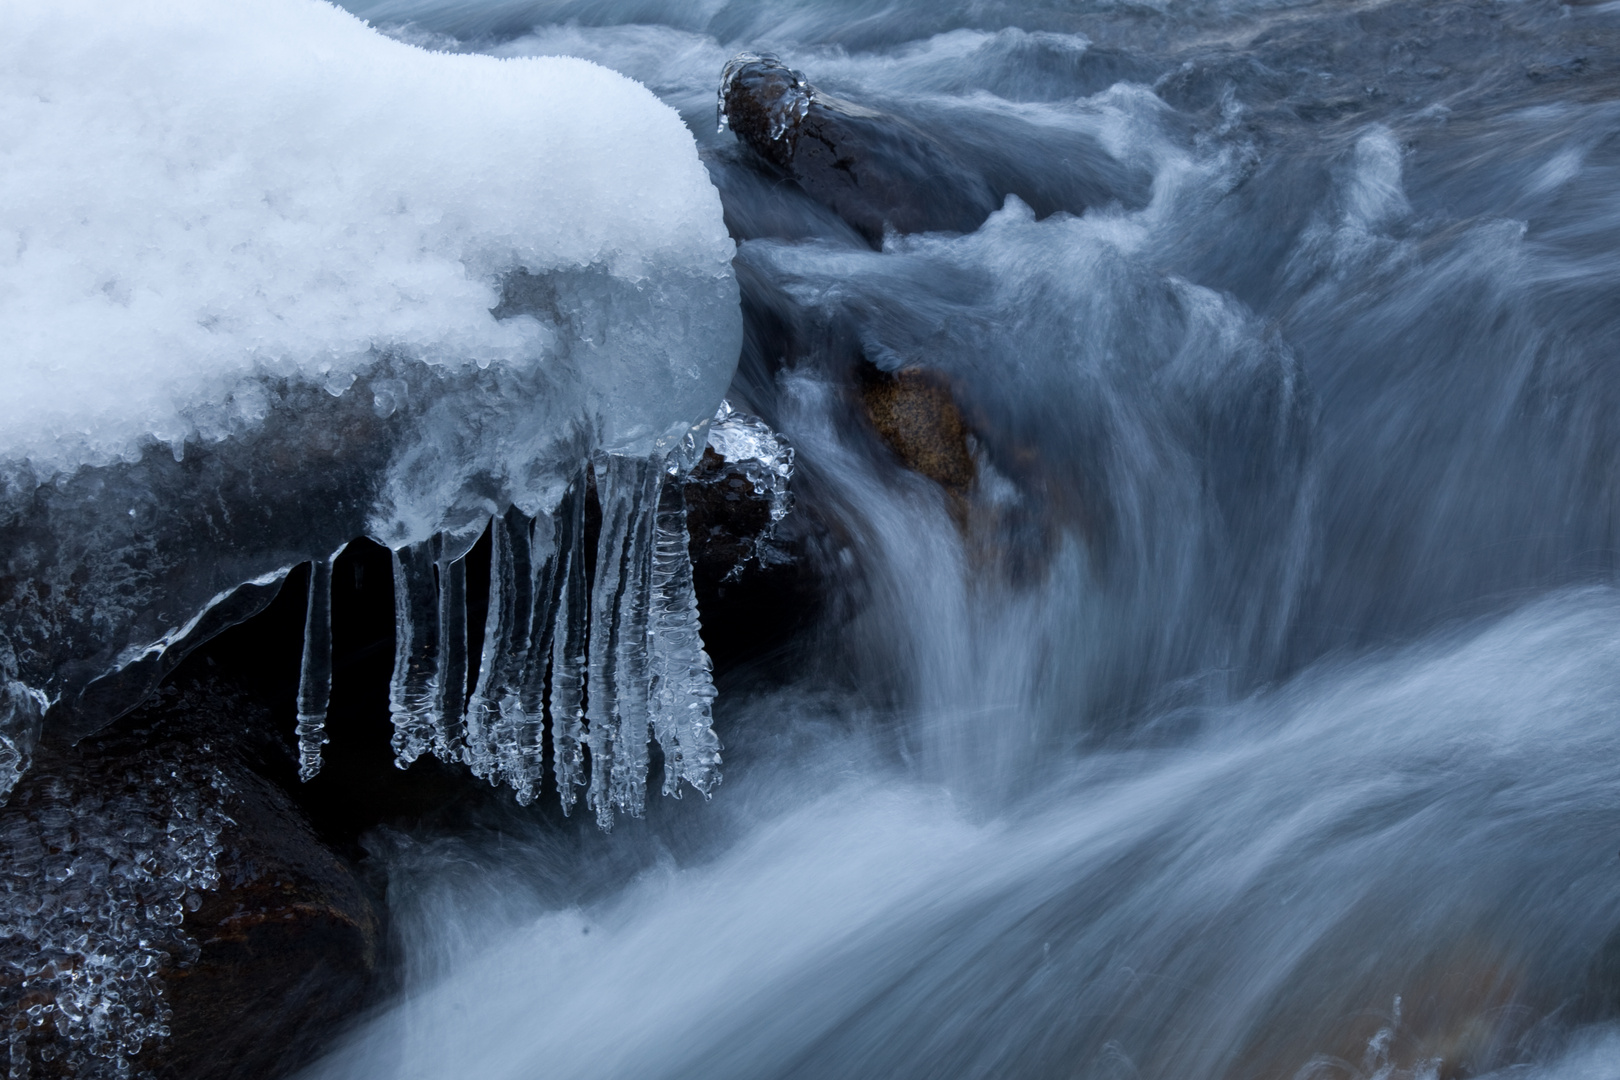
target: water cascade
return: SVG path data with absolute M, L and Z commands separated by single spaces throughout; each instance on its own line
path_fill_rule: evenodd
M 934 0 L 346 0 L 351 15 L 310 1 L 137 3 L 135 15 L 75 2 L 0 10 L 0 123 L 21 165 L 0 175 L 0 336 L 25 343 L 0 439 L 0 778 L 23 777 L 2 842 L 18 864 L 0 908 L 49 965 L 0 954 L 71 1042 L 84 1075 L 131 1075 L 167 1028 L 145 956 L 185 948 L 183 904 L 220 889 L 225 788 L 169 798 L 184 773 L 130 767 L 131 787 L 81 820 L 131 814 L 141 835 L 74 863 L 63 856 L 68 768 L 26 781 L 29 754 L 104 729 L 200 640 L 259 611 L 291 567 L 311 562 L 293 734 L 305 792 L 338 780 L 345 678 L 331 636 L 348 615 L 342 546 L 370 536 L 392 569 L 392 671 L 376 716 L 406 777 L 470 774 L 515 793 L 356 828 L 367 881 L 386 882 L 390 995 L 301 1065 L 306 1080 L 606 1078 L 1245 1080 L 1612 1080 L 1620 1075 L 1620 151 L 1620 7 L 1612 3 Z M 110 159 L 176 207 L 172 220 L 130 212 L 109 186 L 70 185 Z M 38 1026 L 11 1039 L 14 1075 L 43 1064 Z M 137 874 L 120 869 L 136 840 L 157 853 Z M 130 924 L 115 917 L 126 896 L 154 898 Z M 134 939 L 130 971 L 95 961 Z
M 1616 1076 L 1620 921 L 1615 447 L 1613 82 L 1620 73 L 1620 18 L 1605 5 L 1172 4 L 602 4 L 357 0 L 356 10 L 412 42 L 506 56 L 578 54 L 633 74 L 681 112 L 722 195 L 747 317 L 742 362 L 727 396 L 793 443 L 795 518 L 818 529 L 810 553 L 830 592 L 817 620 L 788 650 L 721 673 L 713 727 L 726 744 L 727 786 L 701 813 L 667 802 L 607 839 L 505 817 L 467 830 L 394 836 L 385 854 L 409 988 L 311 1075 L 326 1077 L 520 1076 L 1398 1078 Z M 638 551 L 648 540 L 604 507 L 604 551 Z M 636 576 L 598 561 L 591 649 L 610 589 Z M 631 604 L 614 617 L 639 643 L 660 617 Z M 588 723 L 625 690 L 592 671 Z M 629 471 L 613 476 L 613 498 L 647 499 Z M 616 642 L 618 669 L 648 662 Z

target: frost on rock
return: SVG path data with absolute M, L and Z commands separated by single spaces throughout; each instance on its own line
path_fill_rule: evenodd
M 69 1075 L 90 1078 L 123 1078 L 138 1074 L 139 1051 L 167 1037 L 170 1013 L 157 972 L 196 961 L 198 945 L 181 929 L 188 903 L 217 885 L 221 832 L 231 823 L 225 812 L 226 783 L 219 769 L 209 763 L 179 764 L 159 745 L 129 755 L 121 765 L 121 782 L 83 784 L 68 767 L 32 781 L 5 811 L 0 842 L 0 1015 L 27 1019 L 7 1032 L 8 1076 Z
M 24 771 L 36 738 L 79 739 L 134 706 L 190 648 L 267 604 L 289 569 L 369 535 L 396 551 L 402 649 L 391 698 L 401 762 L 425 752 L 460 758 L 532 795 L 540 767 L 545 692 L 560 707 L 558 772 L 570 794 L 582 784 L 582 745 L 623 766 L 591 804 L 635 806 L 633 716 L 652 679 L 638 636 L 651 622 L 652 501 L 643 484 L 713 412 L 733 374 L 742 325 L 719 199 L 678 116 L 637 83 L 581 60 L 432 54 L 387 38 L 317 0 L 138 0 L 0 4 L 0 335 L 7 343 L 7 377 L 0 385 L 0 794 Z M 506 570 L 493 667 L 469 704 L 459 691 L 469 672 L 461 556 L 491 517 L 499 519 Z M 598 597 L 583 579 L 580 462 L 596 460 L 625 523 Z M 299 701 L 302 770 L 318 769 L 329 658 L 317 587 Z M 574 729 L 587 685 L 605 678 L 602 726 Z
M 789 487 L 793 471 L 794 451 L 784 438 L 757 417 L 734 410 L 728 401 L 722 401 L 709 427 L 707 447 L 747 479 L 754 495 L 766 497 L 769 501 L 771 524 L 776 524 L 786 516 L 792 505 Z

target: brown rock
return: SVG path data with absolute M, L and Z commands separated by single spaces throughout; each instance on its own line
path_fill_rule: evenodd
M 198 895 L 183 924 L 199 948 L 198 961 L 161 972 L 173 1013 L 170 1043 L 160 1051 L 161 1075 L 176 1078 L 275 1077 L 307 1061 L 336 1029 L 363 1004 L 379 969 L 380 921 L 351 866 L 323 844 L 285 793 L 251 770 L 233 771 L 227 806 L 236 825 L 223 833 L 219 888 Z
M 862 367 L 860 391 L 868 418 L 880 436 L 907 467 L 941 485 L 960 504 L 975 481 L 976 470 L 968 444 L 969 430 L 949 386 L 940 376 L 919 368 L 905 368 L 891 375 L 869 364 Z

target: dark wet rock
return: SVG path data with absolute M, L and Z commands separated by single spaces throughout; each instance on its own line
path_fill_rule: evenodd
M 8 872 L 0 967 L 0 1017 L 11 1036 L 11 1063 L 35 1076 L 150 1076 L 174 1079 L 275 1077 L 309 1059 L 366 998 L 379 967 L 379 922 L 366 890 L 350 864 L 325 845 L 272 775 L 291 767 L 286 749 L 272 736 L 269 712 L 242 694 L 211 686 L 172 687 L 110 729 L 71 748 L 46 750 L 0 814 L 0 839 Z
M 961 401 L 962 390 L 942 373 L 915 365 L 889 373 L 868 362 L 856 368 L 856 383 L 865 417 L 900 464 L 938 484 L 946 494 L 948 507 L 979 572 L 1003 574 L 1009 581 L 1033 582 L 1046 569 L 1065 528 L 1091 542 L 1092 532 L 1076 478 L 1055 478 L 1038 448 L 996 428 L 992 419 L 970 399 Z
M 827 208 L 875 248 L 886 232 L 973 231 L 1011 195 L 1023 201 L 1040 217 L 1112 204 L 1139 209 L 1150 198 L 1153 176 L 1144 166 L 1115 159 L 1093 131 L 1052 126 L 1014 108 L 993 114 L 947 101 L 910 101 L 905 115 L 830 94 L 773 57 L 744 53 L 733 59 L 722 74 L 720 114 L 748 150 L 736 159 L 714 152 L 707 159 L 725 203 L 728 227 L 739 240 L 761 237 L 843 239 L 799 202 L 804 199 Z M 750 183 L 744 157 L 772 175 Z M 783 175 L 794 180 L 798 199 L 780 189 Z M 1131 74 L 1146 78 L 1146 70 L 1130 66 Z
M 743 53 L 726 66 L 721 89 L 721 107 L 729 127 L 755 152 L 798 182 L 810 195 L 831 208 L 876 247 L 886 231 L 972 231 L 1002 203 L 997 191 L 942 143 L 902 118 L 824 93 L 773 57 Z
M 380 966 L 379 921 L 365 889 L 349 863 L 323 844 L 287 794 L 253 770 L 234 770 L 227 805 L 236 824 L 223 834 L 219 888 L 199 895 L 196 910 L 188 912 L 185 927 L 199 945 L 198 961 L 162 973 L 174 1012 L 171 1043 L 161 1057 L 164 1075 L 175 1077 L 274 1077 L 308 1059 L 364 1001 Z
M 705 645 L 719 672 L 778 648 L 812 622 L 821 605 L 823 588 L 812 553 L 820 517 L 798 510 L 789 486 L 793 468 L 793 452 L 787 441 L 756 417 L 731 411 L 726 404 L 711 431 L 710 444 L 684 483 L 690 551 Z
M 697 571 L 735 578 L 749 561 L 767 563 L 773 560 L 771 543 L 776 527 L 792 509 L 793 497 L 789 488 L 794 468 L 794 450 L 784 438 L 755 416 L 735 411 L 728 402 L 723 402 L 711 425 L 705 452 L 683 482 L 691 556 Z
M 721 197 L 725 223 L 729 233 L 739 242 L 764 237 L 791 240 L 820 239 L 844 246 L 859 247 L 867 244 L 866 238 L 824 203 L 812 197 L 799 184 L 783 182 L 780 169 L 762 163 L 758 155 L 745 145 L 733 142 L 699 151 Z
M 730 462 L 710 448 L 706 450 L 685 485 L 691 556 L 695 573 L 720 579 L 738 576 L 748 563 L 761 555 L 760 548 L 774 525 L 769 498 L 755 491 L 754 484 L 739 463 Z

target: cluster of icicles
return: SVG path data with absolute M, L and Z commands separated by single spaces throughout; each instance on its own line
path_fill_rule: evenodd
M 553 777 L 566 813 L 587 783 L 586 750 L 590 764 L 585 801 L 603 828 L 611 828 L 616 808 L 637 817 L 644 811 L 650 737 L 657 740 L 664 756 L 664 794 L 678 797 L 683 779 L 707 797 L 719 782 L 720 744 L 711 727 L 712 675 L 701 640 L 688 546 L 684 490 L 674 460 L 603 457 L 593 465 L 602 517 L 593 580 L 587 583 L 584 512 L 590 463 L 583 463 L 553 515 L 532 520 L 515 508 L 493 521 L 488 615 L 476 687 L 467 698 L 468 656 L 464 547 L 440 537 L 393 551 L 397 649 L 389 696 L 396 762 L 402 769 L 429 750 L 443 760 L 466 763 L 479 777 L 510 785 L 525 806 L 534 800 L 544 775 L 544 718 L 550 711 Z M 315 563 L 311 577 L 298 705 L 299 772 L 306 781 L 319 771 L 331 677 L 331 559 Z

